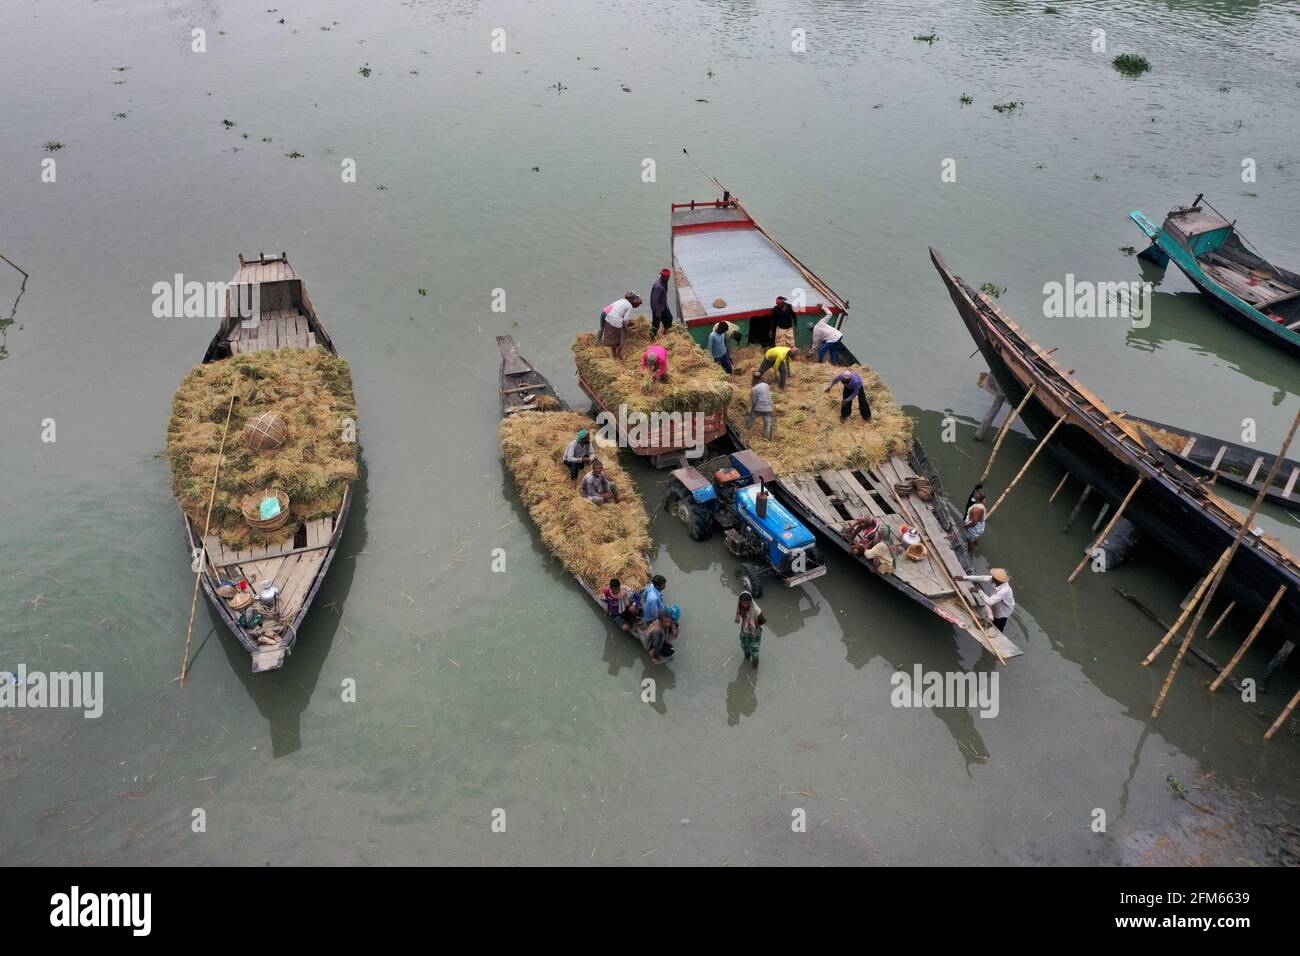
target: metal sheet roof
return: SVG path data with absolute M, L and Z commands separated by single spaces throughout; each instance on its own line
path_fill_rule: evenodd
M 673 238 L 674 270 L 684 318 L 688 320 L 771 308 L 777 295 L 791 296 L 794 290 L 803 289 L 807 306 L 817 304 L 822 298 L 801 273 L 766 236 L 754 229 L 731 228 L 678 234 Z M 716 299 L 725 300 L 725 307 L 714 307 Z

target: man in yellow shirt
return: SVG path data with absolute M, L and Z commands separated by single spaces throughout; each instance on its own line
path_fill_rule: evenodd
M 769 369 L 773 369 L 777 372 L 779 389 L 784 390 L 788 380 L 788 371 L 790 363 L 796 359 L 797 355 L 796 350 L 788 346 L 778 345 L 767 350 L 764 358 L 755 374 L 760 380 Z

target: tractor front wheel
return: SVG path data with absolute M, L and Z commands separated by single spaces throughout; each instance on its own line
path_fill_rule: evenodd
M 707 507 L 696 501 L 686 488 L 679 481 L 673 480 L 665 500 L 665 509 L 685 526 L 691 539 L 697 541 L 707 540 L 712 534 L 713 517 Z

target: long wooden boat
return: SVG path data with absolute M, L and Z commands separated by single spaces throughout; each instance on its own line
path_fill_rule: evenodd
M 950 271 L 940 254 L 932 248 L 930 255 L 962 319 L 1011 407 L 1019 404 L 1032 386 L 1035 390 L 1019 417 L 1036 438 L 1043 439 L 1059 419 L 1064 419 L 1047 448 L 1065 469 L 1116 508 L 1142 479 L 1123 513 L 1147 539 L 1165 548 L 1173 559 L 1198 574 L 1205 575 L 1234 539 L 1245 516 L 1215 494 L 1125 418 L 1111 411 L 1099 398 L 1077 382 L 993 302 Z M 1276 634 L 1294 633 L 1300 622 L 1300 566 L 1280 542 L 1252 528 L 1227 571 L 1220 589 L 1258 618 L 1281 585 L 1287 589 L 1267 625 Z
M 503 335 L 496 338 L 501 357 L 499 384 L 501 419 L 522 411 L 534 410 L 536 403 L 535 398 L 545 394 L 556 401 L 555 409 L 559 411 L 572 411 L 571 407 L 564 401 L 549 382 L 518 350 L 512 336 Z M 607 614 L 602 595 L 578 575 L 572 574 L 579 588 L 597 605 L 602 614 Z M 643 626 L 639 625 L 630 632 L 645 647 Z
M 296 644 L 302 624 L 336 554 L 352 504 L 352 488 L 349 483 L 337 513 L 300 524 L 293 538 L 281 544 L 255 545 L 243 550 L 227 550 L 213 533 L 201 542 L 202 530 L 184 518 L 189 554 L 202 554 L 204 570 L 201 579 L 203 589 L 218 615 L 251 656 L 253 673 L 281 668 Z M 337 355 L 333 341 L 318 317 L 305 287 L 283 253 L 249 260 L 239 255 L 240 266 L 227 293 L 227 316 L 208 346 L 203 360 L 204 364 L 265 349 L 322 347 Z M 263 581 L 270 580 L 278 590 L 273 618 L 284 624 L 283 634 L 276 643 L 266 644 L 239 621 L 239 616 L 216 591 L 223 583 L 243 580 L 255 591 Z M 233 306 L 231 296 L 255 305 L 257 322 Z
M 621 447 L 648 459 L 653 468 L 677 467 L 687 450 L 709 444 L 724 436 L 727 430 L 725 413 L 707 413 L 699 421 L 693 416 L 666 415 L 661 418 L 650 412 L 646 426 L 639 428 L 629 420 L 629 414 L 612 405 L 599 395 L 578 372 L 577 379 L 580 388 L 592 402 L 600 415 L 606 416 L 616 429 Z
M 1140 211 L 1132 211 L 1130 217 L 1152 242 L 1140 255 L 1164 267 L 1171 259 L 1222 314 L 1239 327 L 1295 356 L 1300 358 L 1300 275 L 1274 265 L 1252 250 L 1234 223 L 1221 216 L 1199 194 L 1190 206 L 1170 210 L 1159 229 Z
M 1003 662 L 1023 652 L 988 620 L 974 594 L 977 584 L 960 580 L 960 576 L 975 573 L 951 505 L 944 496 L 942 485 L 918 441 L 907 456 L 894 456 L 873 469 L 838 469 L 798 475 L 777 475 L 771 488 L 786 507 L 823 538 L 845 551 L 871 573 L 972 637 Z M 776 240 L 721 185 L 722 199 L 671 205 L 673 270 L 681 315 L 702 345 L 713 325 L 722 320 L 738 324 L 744 331 L 752 317 L 771 311 L 776 294 L 786 295 L 794 305 L 798 291 L 802 289 L 800 315 L 833 314 L 835 327 L 842 328 L 849 304 Z M 877 574 L 868 560 L 852 555 L 845 528 L 852 519 L 874 516 L 891 527 L 897 540 L 904 525 L 923 529 L 927 555 L 918 562 L 899 555 L 893 573 Z M 894 486 L 918 477 L 928 478 L 933 494 L 932 502 L 899 492 Z M 748 447 L 734 427 L 728 433 L 736 448 Z M 841 340 L 843 360 L 851 364 L 857 361 Z M 806 329 L 797 329 L 797 341 L 808 341 Z
M 1273 454 L 1171 425 L 1127 414 L 1125 418 L 1143 428 L 1150 428 L 1170 439 L 1177 439 L 1174 448 L 1162 442 L 1162 452 L 1169 455 L 1189 471 L 1199 476 L 1211 478 L 1209 484 L 1227 485 L 1252 495 L 1258 494 L 1276 459 Z M 1286 509 L 1300 512 L 1300 496 L 1297 492 L 1297 483 L 1300 478 L 1300 463 L 1284 458 L 1272 483 L 1265 493 L 1266 500 Z

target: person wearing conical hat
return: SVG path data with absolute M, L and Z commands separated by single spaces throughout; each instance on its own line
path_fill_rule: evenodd
M 986 593 L 982 588 L 974 589 L 975 596 L 991 613 L 994 625 L 999 631 L 1003 631 L 1008 620 L 1015 608 L 1015 600 L 1009 574 L 1004 568 L 996 567 L 991 569 L 989 575 L 963 575 L 960 580 L 975 582 L 991 582 L 995 585 L 992 593 Z

